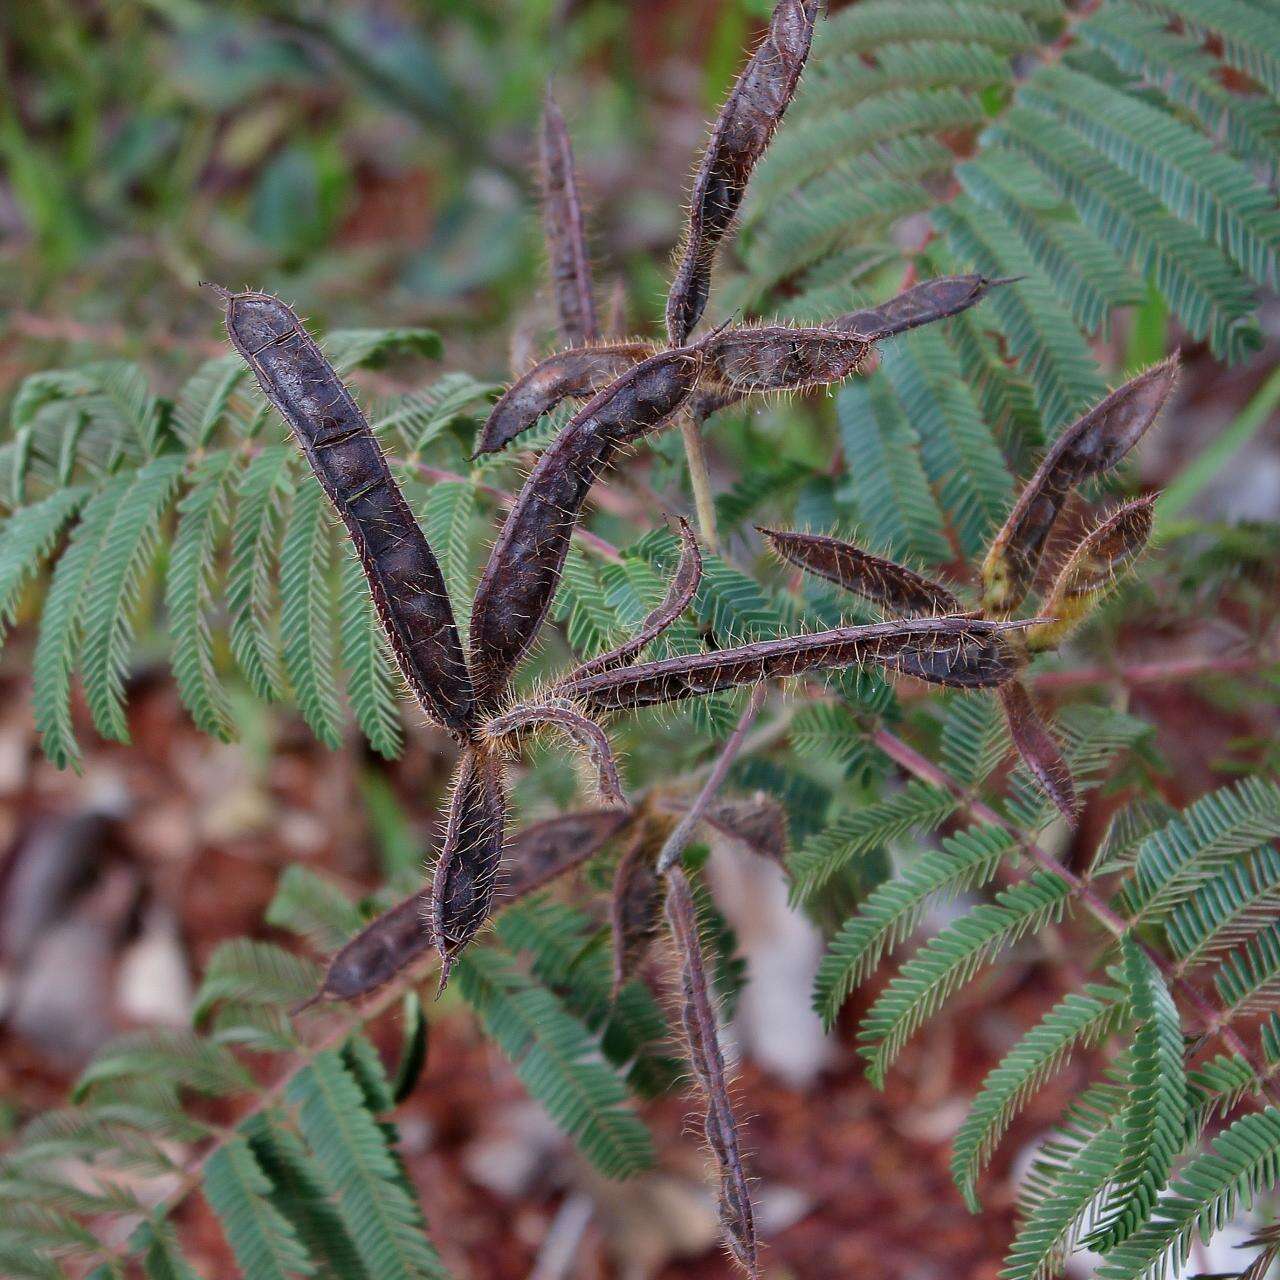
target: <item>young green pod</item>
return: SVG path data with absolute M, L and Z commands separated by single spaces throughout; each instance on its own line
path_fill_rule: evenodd
M 599 333 L 582 210 L 571 142 L 563 117 L 548 87 L 545 97 L 540 140 L 544 230 L 548 253 L 551 279 L 563 336 L 568 343 L 579 346 L 595 340 Z
M 632 368 L 586 404 L 540 457 L 506 518 L 480 580 L 473 607 L 470 640 L 478 702 L 487 710 L 493 711 L 514 668 L 532 644 L 550 606 L 578 520 L 591 487 L 620 450 L 667 422 L 686 400 L 696 384 L 700 366 L 699 353 L 690 347 L 659 353 Z
M 1003 638 L 1006 632 L 1027 628 L 1026 622 L 994 622 L 966 616 L 912 619 L 846 627 L 758 642 L 740 647 L 669 658 L 568 679 L 560 685 L 561 692 L 598 713 L 678 701 L 768 679 L 794 677 L 810 672 L 872 662 L 918 675 L 936 683 L 969 688 L 995 686 L 1013 677 L 1023 664 Z
M 696 538 L 687 520 L 680 518 L 678 524 L 682 547 L 681 555 L 676 572 L 661 603 L 646 616 L 636 634 L 620 645 L 587 661 L 574 670 L 570 679 L 624 665 L 637 656 L 677 620 L 693 598 L 701 578 L 702 560 Z
M 219 289 L 226 302 L 226 326 L 229 339 L 253 371 L 265 395 L 290 426 L 317 477 L 344 522 L 368 581 L 376 610 L 403 675 L 428 713 L 462 742 L 471 737 L 475 716 L 474 691 L 440 567 L 387 465 L 379 445 L 349 391 L 291 309 L 272 295 L 252 292 L 235 295 Z
M 1012 741 L 1033 779 L 1072 827 L 1077 825 L 1079 814 L 1079 804 L 1070 771 L 1057 740 L 1037 712 L 1027 689 L 1021 681 L 1015 680 L 999 687 L 998 693 Z
M 490 918 L 504 841 L 506 812 L 502 765 L 496 752 L 469 748 L 459 762 L 442 848 L 434 870 L 428 918 L 432 941 L 442 958 L 439 991 L 444 989 L 456 957 Z
M 518 736 L 545 726 L 555 728 L 567 735 L 590 765 L 595 778 L 599 801 L 604 804 L 625 806 L 627 802 L 609 740 L 601 726 L 569 705 L 552 702 L 536 702 L 520 705 L 491 719 L 482 733 L 485 739 L 495 741 Z
M 878 341 L 961 313 L 982 301 L 991 289 L 1014 282 L 1013 278 L 989 279 L 976 273 L 933 278 L 914 285 L 877 306 L 847 313 L 827 322 L 827 327 L 858 336 L 868 342 Z
M 688 224 L 682 251 L 666 304 L 666 327 L 671 345 L 682 345 L 699 322 L 709 296 L 712 264 L 716 248 L 734 222 L 753 169 L 765 151 L 778 124 L 791 101 L 808 55 L 819 8 L 819 0 L 779 0 L 764 38 L 740 74 L 716 120 L 694 180 Z
M 565 400 L 592 396 L 639 362 L 654 353 L 653 345 L 644 342 L 628 341 L 570 348 L 548 357 L 536 364 L 514 382 L 495 404 L 481 431 L 473 457 L 499 451 Z
M 696 911 L 686 876 L 677 865 L 667 871 L 666 912 L 680 967 L 681 1020 L 688 1046 L 692 1074 L 705 1106 L 704 1132 L 716 1163 L 719 1183 L 718 1210 L 722 1238 L 730 1253 L 749 1276 L 758 1276 L 758 1244 L 748 1183 L 741 1155 L 737 1122 L 731 1105 L 724 1061 L 703 958 Z
M 893 613 L 905 616 L 922 616 L 961 613 L 962 605 L 947 588 L 901 565 L 866 552 L 845 541 L 827 536 L 757 528 L 781 558 L 808 572 L 815 574 L 867 599 Z
M 1035 652 L 1056 648 L 1102 600 L 1122 572 L 1131 566 L 1144 549 L 1154 521 L 1154 496 L 1126 503 L 1079 542 L 1061 569 L 1044 603 L 1042 611 L 1047 619 L 1028 630 L 1026 640 L 1028 650 Z
M 431 891 L 412 894 L 369 923 L 332 957 L 320 989 L 308 1004 L 324 1001 L 349 1001 L 363 997 L 390 981 L 434 946 L 428 923 L 431 907 Z M 631 821 L 630 811 L 616 808 L 568 813 L 534 824 L 513 837 L 506 848 L 507 878 L 500 888 L 499 909 L 540 889 L 590 859 Z
M 1175 355 L 1122 385 L 1061 434 L 1022 493 L 990 549 L 982 567 L 984 612 L 997 615 L 1010 612 L 1022 602 L 1033 583 L 1048 536 L 1072 488 L 1086 479 L 1109 471 L 1130 451 L 1155 420 L 1172 392 L 1179 369 Z

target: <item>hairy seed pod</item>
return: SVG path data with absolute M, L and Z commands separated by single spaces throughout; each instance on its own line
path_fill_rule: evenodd
M 750 1277 L 758 1276 L 758 1248 L 750 1192 L 740 1152 L 737 1124 L 729 1096 L 725 1066 L 706 974 L 693 899 L 684 872 L 677 865 L 667 873 L 666 912 L 680 966 L 681 1019 L 688 1044 L 692 1072 L 706 1109 L 704 1130 L 716 1164 L 719 1183 L 718 1209 L 721 1232 L 726 1247 Z
M 470 638 L 478 700 L 488 710 L 493 710 L 514 668 L 534 641 L 552 601 L 574 530 L 591 487 L 620 450 L 667 422 L 689 396 L 699 376 L 700 356 L 694 348 L 661 352 L 631 369 L 586 404 L 540 457 L 504 522 L 479 583 L 473 607 Z
M 958 314 L 980 303 L 991 289 L 1015 282 L 1016 278 L 989 279 L 976 273 L 932 278 L 906 289 L 878 306 L 844 314 L 828 322 L 828 327 L 858 336 L 869 342 L 881 340 Z
M 636 364 L 655 352 L 651 343 L 628 341 L 568 349 L 547 357 L 515 381 L 496 403 L 483 427 L 473 456 L 479 456 L 500 450 L 566 399 L 592 396 Z
M 548 252 L 551 278 L 562 333 L 566 341 L 578 347 L 598 338 L 598 326 L 584 224 L 571 143 L 563 117 L 548 87 L 545 98 L 540 142 L 544 229 Z
M 897 563 L 867 553 L 849 543 L 829 536 L 757 528 L 781 558 L 808 572 L 818 575 L 895 613 L 907 616 L 958 614 L 963 610 L 960 602 L 947 588 Z
M 1013 743 L 1036 783 L 1073 828 L 1078 824 L 1079 804 L 1069 768 L 1055 737 L 1036 710 L 1029 692 L 1022 682 L 1015 680 L 1000 687 L 998 693 Z
M 1046 540 L 1072 488 L 1083 480 L 1104 473 L 1119 463 L 1153 423 L 1174 389 L 1178 368 L 1176 356 L 1154 366 L 1116 390 L 1061 434 L 1022 493 L 991 547 L 982 568 L 984 589 L 983 608 L 989 614 L 1004 614 L 1018 607 L 1030 589 L 1040 562 Z
M 1126 503 L 1079 542 L 1060 571 L 1044 603 L 1042 612 L 1049 619 L 1027 631 L 1027 646 L 1033 653 L 1056 648 L 1066 637 L 1100 602 L 1123 571 L 1128 568 L 1144 549 L 1154 521 L 1154 496 Z
M 615 872 L 610 902 L 610 917 L 613 948 L 613 992 L 615 997 L 628 980 L 636 973 L 659 929 L 663 905 L 663 886 L 656 867 L 658 855 L 671 824 L 654 811 L 638 814 L 632 828 L 629 841 Z
M 380 447 L 349 391 L 292 310 L 277 298 L 261 293 L 232 294 L 220 290 L 226 302 L 226 329 L 231 342 L 252 369 L 264 393 L 292 429 L 316 475 L 343 520 L 360 559 L 381 622 L 403 675 L 428 713 L 461 741 L 471 737 L 476 699 L 440 567 L 386 463 Z
M 750 798 L 717 802 L 709 807 L 704 821 L 720 835 L 785 869 L 789 845 L 787 813 L 775 799 L 761 792 Z
M 869 351 L 869 344 L 857 335 L 843 334 L 829 328 L 771 325 L 730 328 L 710 336 L 701 343 L 705 353 L 705 379 L 719 390 L 743 394 L 796 391 L 839 382 L 858 369 Z
M 468 944 L 490 917 L 504 841 L 506 812 L 502 765 L 495 752 L 467 749 L 459 763 L 441 851 L 435 867 L 427 918 L 432 938 L 442 960 L 439 990 L 443 991 L 456 956 Z
M 661 603 L 645 617 L 637 633 L 623 644 L 585 662 L 571 673 L 571 679 L 624 665 L 637 656 L 677 620 L 693 598 L 701 578 L 702 560 L 696 538 L 687 520 L 680 518 L 678 522 L 682 548 L 677 570 Z
M 485 739 L 498 740 L 547 726 L 558 729 L 571 739 L 591 766 L 596 782 L 598 797 L 603 804 L 625 806 L 627 802 L 609 740 L 601 726 L 575 709 L 572 705 L 542 702 L 520 705 L 490 720 L 483 731 Z
M 902 670 L 907 661 L 919 662 L 922 678 L 959 687 L 987 687 L 1009 680 L 1019 669 L 1018 659 L 1002 639 L 1003 633 L 1028 627 L 1028 622 L 994 622 L 968 617 L 913 619 L 841 628 L 759 642 L 735 648 L 658 660 L 564 681 L 560 691 L 596 711 L 603 712 L 678 701 L 768 679 L 792 677 L 810 672 L 872 662 Z
M 666 325 L 671 345 L 682 345 L 699 321 L 709 296 L 712 264 L 716 249 L 735 219 L 753 169 L 765 151 L 778 124 L 791 101 L 808 56 L 820 0 L 778 0 L 767 33 L 738 78 L 716 120 L 694 180 L 689 218 L 683 248 L 666 304 Z
M 350 1001 L 366 995 L 385 984 L 433 947 L 433 940 L 427 921 L 431 905 L 430 890 L 413 894 L 372 921 L 333 956 L 319 991 L 307 1004 L 323 1001 Z M 537 891 L 587 861 L 631 821 L 630 810 L 606 809 L 569 813 L 530 826 L 511 839 L 505 853 L 511 870 L 501 891 L 499 908 Z

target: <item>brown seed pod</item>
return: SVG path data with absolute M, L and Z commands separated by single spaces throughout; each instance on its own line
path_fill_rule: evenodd
M 486 923 L 491 913 L 497 876 L 503 849 L 506 813 L 502 765 L 495 752 L 469 748 L 459 763 L 441 851 L 435 866 L 427 919 L 433 943 L 442 957 L 439 991 L 443 990 L 457 955 Z
M 722 1239 L 734 1258 L 751 1277 L 758 1276 L 758 1248 L 750 1192 L 740 1152 L 736 1119 L 731 1105 L 713 1005 L 711 1001 L 692 896 L 683 871 L 676 865 L 667 874 L 666 911 L 680 965 L 681 1019 L 688 1044 L 692 1073 L 705 1104 L 705 1133 L 717 1167 L 719 1182 L 718 1210 Z
M 757 527 L 780 557 L 808 572 L 818 575 L 895 613 L 907 616 L 961 613 L 962 605 L 947 588 L 897 563 L 867 553 L 849 543 L 829 536 L 805 534 Z
M 1129 567 L 1145 548 L 1154 520 L 1154 496 L 1126 503 L 1079 542 L 1060 571 L 1044 603 L 1042 611 L 1049 620 L 1032 627 L 1026 635 L 1027 646 L 1033 653 L 1054 648 L 1093 610 L 1113 585 L 1119 574 Z
M 1156 365 L 1117 389 L 1062 433 L 1020 495 L 1007 521 L 993 542 L 982 567 L 984 589 L 983 608 L 989 614 L 1006 614 L 1021 604 L 1033 582 L 1049 534 L 1072 488 L 1083 480 L 1110 470 L 1129 452 L 1155 420 L 1171 393 L 1176 381 L 1178 365 L 1176 356 Z
M 803 390 L 842 381 L 859 367 L 871 347 L 858 335 L 842 334 L 831 328 L 772 325 L 728 328 L 703 340 L 701 344 L 705 354 L 705 379 L 721 391 L 745 394 Z
M 664 659 L 564 681 L 560 690 L 598 713 L 677 701 L 768 679 L 798 676 L 810 671 L 874 662 L 905 671 L 907 662 L 920 664 L 910 672 L 937 683 L 966 687 L 986 687 L 1004 682 L 1018 672 L 1020 661 L 1002 638 L 1006 631 L 1025 628 L 1029 623 L 993 622 L 969 617 L 947 617 L 904 620 L 841 628 L 759 642 L 735 648 Z
M 572 740 L 589 763 L 595 776 L 598 796 L 602 804 L 625 806 L 627 802 L 609 740 L 602 727 L 570 705 L 551 702 L 538 702 L 520 705 L 492 719 L 486 725 L 482 735 L 490 741 L 519 735 L 544 726 L 557 728 Z
M 982 301 L 991 289 L 1015 282 L 1016 278 L 989 279 L 977 274 L 938 277 L 924 281 L 901 292 L 878 306 L 844 314 L 828 322 L 828 327 L 859 336 L 870 343 L 961 313 Z
M 403 675 L 428 713 L 463 742 L 473 733 L 475 705 L 473 688 L 440 567 L 386 463 L 380 447 L 348 390 L 293 311 L 277 298 L 261 293 L 232 294 L 219 289 L 226 302 L 226 329 L 231 342 L 252 369 L 264 393 L 292 429 L 315 474 L 344 521 L 367 578 L 378 615 Z
M 348 1001 L 363 997 L 392 979 L 432 947 L 432 936 L 427 924 L 432 898 L 429 890 L 413 894 L 372 921 L 332 957 L 319 992 L 306 1004 L 322 1001 Z M 511 839 L 505 854 L 511 871 L 501 890 L 498 909 L 534 892 L 588 860 L 631 821 L 631 812 L 622 808 L 574 812 L 534 824 Z
M 1000 687 L 998 693 L 1013 743 L 1035 781 L 1073 828 L 1078 824 L 1079 804 L 1070 771 L 1057 740 L 1037 712 L 1027 689 L 1021 681 L 1014 680 Z
M 696 538 L 687 520 L 680 517 L 678 523 L 682 549 L 676 572 L 661 603 L 646 616 L 636 634 L 623 644 L 582 664 L 571 673 L 571 679 L 623 665 L 638 655 L 679 618 L 694 596 L 701 578 L 702 560 Z
M 544 228 L 549 258 L 551 279 L 563 336 L 572 345 L 578 346 L 596 340 L 599 331 L 592 285 L 592 277 L 571 142 L 563 117 L 548 87 L 545 97 L 540 141 Z
M 628 341 L 591 346 L 574 347 L 547 357 L 517 379 L 496 403 L 483 427 L 473 457 L 498 451 L 566 399 L 591 396 L 655 351 L 651 343 Z
M 756 854 L 785 868 L 789 845 L 788 821 L 785 811 L 775 799 L 761 792 L 749 798 L 717 802 L 706 811 L 705 822 L 717 832 Z
M 660 353 L 635 366 L 583 406 L 535 465 L 502 527 L 479 583 L 472 613 L 470 644 L 479 704 L 492 711 L 516 665 L 532 643 L 551 604 L 573 533 L 592 485 L 621 449 L 667 422 L 689 396 L 698 378 L 701 357 L 695 348 L 681 348 Z
M 658 855 L 671 824 L 654 811 L 637 815 L 628 844 L 618 863 L 614 878 L 610 903 L 610 917 L 613 948 L 613 992 L 615 997 L 628 980 L 634 975 L 659 931 L 663 905 L 663 887 L 656 867 Z
M 709 296 L 712 263 L 716 249 L 735 219 L 753 169 L 762 156 L 794 94 L 802 70 L 807 59 L 819 8 L 819 0 L 779 0 L 764 38 L 740 74 L 716 120 L 694 180 L 689 218 L 683 248 L 666 304 L 666 324 L 671 345 L 682 345 L 699 321 Z

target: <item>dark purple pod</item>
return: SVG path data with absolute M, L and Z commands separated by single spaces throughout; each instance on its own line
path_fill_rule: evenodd
M 551 279 L 562 333 L 568 343 L 579 346 L 595 340 L 599 333 L 582 209 L 571 142 L 563 117 L 548 87 L 545 97 L 540 143 L 544 230 L 548 253 Z
M 719 390 L 741 394 L 798 391 L 842 381 L 860 367 L 870 348 L 861 336 L 841 333 L 831 328 L 766 325 L 728 328 L 703 340 L 705 378 Z
M 877 306 L 841 315 L 828 322 L 828 327 L 859 336 L 870 343 L 958 314 L 980 303 L 990 290 L 1016 281 L 1009 279 L 989 279 L 976 273 L 932 278 L 912 286 Z
M 570 679 L 624 665 L 638 655 L 677 620 L 692 600 L 701 578 L 702 560 L 696 538 L 687 520 L 680 518 L 678 524 L 682 547 L 681 555 L 676 572 L 661 603 L 645 617 L 637 633 L 621 645 L 589 660 L 574 670 Z
M 691 347 L 662 352 L 638 364 L 590 400 L 569 423 L 535 465 L 501 529 L 478 586 L 472 614 L 470 644 L 478 701 L 489 712 L 496 706 L 513 670 L 535 639 L 551 604 L 573 533 L 592 485 L 623 448 L 666 423 L 691 395 L 700 371 L 699 353 Z
M 712 264 L 716 248 L 734 222 L 753 169 L 765 151 L 778 124 L 791 101 L 808 55 L 820 5 L 818 0 L 779 0 L 764 38 L 737 79 L 714 124 L 707 146 L 695 176 L 685 239 L 666 305 L 667 332 L 672 345 L 682 345 L 699 322 L 709 296 Z
M 1038 785 L 1072 827 L 1078 824 L 1079 804 L 1070 771 L 1057 740 L 1039 715 L 1024 684 L 1015 680 L 1001 686 L 998 692 L 1013 744 Z
M 651 812 L 637 816 L 628 845 L 619 861 L 615 872 L 610 902 L 610 919 L 613 950 L 613 990 L 615 997 L 628 980 L 635 975 L 659 930 L 663 905 L 663 885 L 657 871 L 657 858 L 670 825 Z
M 556 728 L 569 737 L 591 767 L 595 780 L 599 799 L 603 804 L 625 806 L 627 802 L 610 742 L 602 727 L 570 705 L 563 705 L 552 702 L 534 702 L 520 705 L 491 719 L 485 726 L 484 737 L 490 740 L 500 740 L 509 736 L 515 738 L 524 733 L 546 726 Z
M 737 1262 L 752 1277 L 758 1276 L 758 1244 L 749 1187 L 741 1155 L 737 1121 L 731 1105 L 724 1061 L 703 958 L 695 908 L 687 880 L 679 866 L 667 871 L 666 912 L 680 967 L 681 1020 L 688 1047 L 692 1074 L 705 1106 L 704 1132 L 717 1166 L 719 1187 L 718 1206 L 720 1227 L 724 1243 Z
M 983 608 L 989 614 L 1007 614 L 1023 601 L 1035 578 L 1048 536 L 1072 489 L 1083 480 L 1106 472 L 1118 464 L 1151 426 L 1171 394 L 1177 379 L 1178 361 L 1175 355 L 1121 386 L 1063 432 L 1026 486 L 987 554 L 982 570 L 984 587 Z
M 390 471 L 378 443 L 349 391 L 292 310 L 277 298 L 263 293 L 232 294 L 220 290 L 226 301 L 226 326 L 229 339 L 253 371 L 265 395 L 291 427 L 313 470 L 345 524 L 368 581 L 379 618 L 403 675 L 428 713 L 463 742 L 474 729 L 475 703 L 472 683 L 439 564 Z
M 818 575 L 895 613 L 906 615 L 958 614 L 963 610 L 960 602 L 946 587 L 901 565 L 866 552 L 845 541 L 827 536 L 758 528 L 780 557 L 808 572 Z
M 474 456 L 499 451 L 566 399 L 591 396 L 655 351 L 651 343 L 631 341 L 572 348 L 547 357 L 517 379 L 496 403 L 482 429 Z
M 441 851 L 434 870 L 428 919 L 432 940 L 441 957 L 440 991 L 444 989 L 456 957 L 490 918 L 505 836 L 506 805 L 502 764 L 495 751 L 467 749 L 459 763 Z
M 768 679 L 794 677 L 811 672 L 873 662 L 956 687 L 987 687 L 1003 683 L 1017 673 L 1022 661 L 1002 638 L 1006 632 L 1025 629 L 1030 623 L 993 622 L 968 616 L 912 619 L 841 628 L 759 642 L 739 647 L 660 660 L 566 680 L 560 689 L 598 713 L 677 701 Z
M 365 996 L 396 976 L 434 946 L 428 920 L 431 909 L 430 890 L 411 895 L 368 924 L 331 958 L 322 986 L 312 1001 L 349 1001 Z M 538 890 L 590 859 L 631 821 L 630 811 L 616 808 L 569 813 L 534 824 L 513 837 L 506 849 L 507 874 L 499 888 L 500 908 Z

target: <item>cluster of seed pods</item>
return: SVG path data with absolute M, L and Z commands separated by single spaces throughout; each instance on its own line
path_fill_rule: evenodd
M 1033 585 L 1052 529 L 1074 487 L 1115 467 L 1153 424 L 1172 392 L 1177 376 L 1177 360 L 1170 358 L 1128 381 L 1063 431 L 1023 490 L 983 561 L 981 612 L 961 615 L 962 605 L 950 588 L 835 538 L 794 532 L 760 530 L 783 559 L 875 603 L 891 615 L 908 618 L 942 614 L 977 622 L 990 615 L 1002 620 L 1023 604 Z M 996 685 L 1012 741 L 1036 782 L 1069 822 L 1076 822 L 1078 804 L 1072 778 L 1055 738 L 1036 711 L 1030 692 L 1017 677 L 1031 655 L 1056 648 L 1098 603 L 1145 546 L 1152 527 L 1154 497 L 1124 503 L 1073 547 L 1042 600 L 1038 616 L 1021 631 L 992 637 L 993 654 L 981 663 L 984 672 L 1000 666 L 1004 678 L 981 682 Z M 900 657 L 899 670 L 938 682 L 936 655 Z M 967 649 L 945 682 L 960 685 L 976 651 Z
M 694 338 L 708 299 L 715 251 L 735 220 L 747 183 L 795 92 L 821 6 L 817 0 L 779 0 L 764 38 L 738 78 L 714 125 L 695 176 L 686 233 L 666 304 L 666 345 L 641 339 L 601 341 L 580 197 L 568 132 L 549 94 L 541 134 L 542 181 L 550 274 L 561 333 L 568 346 L 519 376 L 495 405 L 477 440 L 477 455 L 501 450 L 566 399 L 584 403 L 536 462 L 499 532 L 475 593 L 466 648 L 454 620 L 440 567 L 351 395 L 293 312 L 270 294 L 223 293 L 228 336 L 289 426 L 355 545 L 396 662 L 426 713 L 457 739 L 461 752 L 431 885 L 372 922 L 333 958 L 316 999 L 353 1001 L 384 984 L 434 946 L 441 958 L 441 979 L 491 916 L 505 875 L 513 898 L 578 865 L 615 838 L 629 841 L 617 871 L 612 908 L 617 984 L 633 975 L 666 917 L 679 961 L 681 1014 L 695 1081 L 706 1103 L 705 1133 L 719 1171 L 721 1224 L 727 1247 L 747 1272 L 756 1275 L 758 1247 L 689 885 L 680 866 L 661 867 L 657 854 L 673 825 L 671 811 L 652 797 L 629 809 L 601 715 L 866 662 L 952 687 L 1000 689 L 1015 743 L 1060 808 L 1074 809 L 1069 774 L 1017 677 L 1031 652 L 1054 645 L 1105 589 L 1118 566 L 1138 553 L 1151 523 L 1149 505 L 1125 507 L 1078 546 L 1049 595 L 1045 619 L 1011 619 L 1031 585 L 1047 536 L 1072 486 L 1116 464 L 1148 426 L 1172 385 L 1173 369 L 1164 365 L 1121 389 L 1062 436 L 1020 499 L 984 565 L 983 613 L 966 613 L 948 588 L 833 538 L 765 531 L 782 556 L 880 604 L 889 620 L 646 662 L 642 652 L 680 617 L 697 590 L 703 565 L 695 537 L 681 521 L 682 556 L 665 598 L 627 642 L 579 665 L 531 703 L 504 706 L 509 683 L 545 621 L 591 487 L 622 454 L 687 411 L 697 420 L 747 397 L 835 384 L 860 369 L 875 342 L 973 307 L 999 282 L 969 274 L 924 281 L 882 304 L 813 326 L 726 325 Z M 506 834 L 505 759 L 542 727 L 562 731 L 589 761 L 603 807 Z M 758 803 L 708 810 L 704 820 L 748 846 L 782 849 L 778 808 Z

